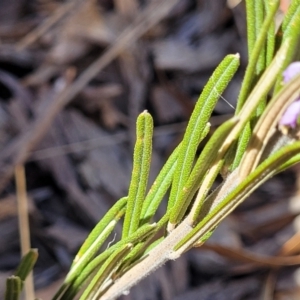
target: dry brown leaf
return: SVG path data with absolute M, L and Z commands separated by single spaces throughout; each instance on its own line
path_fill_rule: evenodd
M 158 70 L 179 70 L 189 72 L 205 71 L 211 68 L 221 61 L 227 52 L 227 48 L 232 45 L 232 41 L 234 40 L 234 35 L 229 32 L 227 34 L 221 36 L 211 35 L 203 39 L 202 43 L 198 46 L 192 46 L 178 39 L 171 38 L 158 41 L 153 43 L 152 45 L 155 58 L 155 65 Z M 220 43 L 224 46 L 221 48 L 218 46 Z
M 280 251 L 279 252 L 280 255 L 287 255 L 298 254 L 300 251 L 300 216 L 298 215 L 294 220 L 293 225 L 294 231 L 295 229 L 295 234 L 286 241 L 282 246 Z
M 73 110 L 72 110 L 63 114 L 62 119 L 61 128 L 67 138 L 68 143 L 72 143 L 76 142 L 85 141 L 89 139 L 101 138 L 101 136 L 105 139 L 110 139 L 111 143 L 103 147 L 95 148 L 85 152 L 83 157 L 77 167 L 82 179 L 88 186 L 94 190 L 105 189 L 115 199 L 117 199 L 125 194 L 127 190 L 131 165 L 127 162 L 131 161 L 131 155 L 126 151 L 124 151 L 124 146 L 119 144 L 119 140 L 115 139 L 82 115 Z
M 121 85 L 117 84 L 105 84 L 100 86 L 94 87 L 87 87 L 82 91 L 81 95 L 86 98 L 86 101 L 77 101 L 80 106 L 85 110 L 93 114 L 99 111 L 99 118 L 107 129 L 113 130 L 119 125 L 128 125 L 128 120 L 125 115 L 118 110 L 115 106 L 112 98 L 119 96 L 123 93 L 123 89 Z
M 273 299 L 276 300 L 299 300 L 300 298 L 300 288 L 298 287 L 299 288 L 289 289 L 291 290 L 280 291 L 276 292 Z
M 139 4 L 137 0 L 114 0 L 114 2 L 117 12 L 122 15 L 130 17 L 131 16 L 137 13 L 138 13 L 138 8 Z
M 248 277 L 240 279 L 225 280 L 219 279 L 201 284 L 201 285 L 173 298 L 172 300 L 199 300 L 197 299 L 206 300 L 230 300 L 253 299 L 257 300 L 257 292 L 260 287 L 260 282 L 259 278 L 255 277 Z M 252 295 L 255 298 L 251 298 Z
M 276 284 L 277 274 L 276 270 L 273 270 L 269 271 L 264 282 L 263 288 L 262 290 L 261 297 L 260 295 L 261 300 L 273 300 L 274 298 L 274 293 Z
M 78 11 L 71 16 L 63 26 L 57 31 L 55 39 L 55 44 L 48 58 L 48 60 L 56 64 L 67 64 L 85 54 L 91 47 L 91 42 L 96 42 L 102 45 L 107 45 L 114 41 L 116 37 L 116 33 L 111 29 L 114 27 L 107 23 L 106 17 L 97 5 L 95 0 L 87 0 Z
M 2 191 L 13 175 L 15 166 L 23 164 L 29 156 L 31 151 L 42 138 L 54 119 L 58 112 L 63 108 L 63 104 L 59 96 L 59 95 L 63 93 L 73 79 L 75 74 L 70 68 L 66 72 L 64 77 L 57 80 L 53 87 L 51 95 L 45 99 L 43 109 L 38 114 L 36 118 L 32 123 L 28 125 L 28 130 L 13 140 L 3 151 L 5 153 L 10 156 L 2 155 L 1 160 L 3 173 L 0 182 L 0 190 Z M 7 158 L 10 161 L 7 163 Z M 7 149 L 10 151 L 5 151 Z
M 111 101 L 112 100 L 107 99 L 103 99 L 105 100 L 101 102 L 100 108 L 101 114 L 101 119 L 103 123 L 104 127 L 110 130 L 116 129 L 118 125 L 128 125 L 128 119 L 122 113 L 118 111 Z
M 279 251 L 279 255 L 290 255 L 295 254 L 300 252 L 300 233 L 298 232 L 294 235 L 287 241 L 283 244 L 281 250 Z
M 155 111 L 157 118 L 160 123 L 164 123 L 173 122 L 177 119 L 181 117 L 182 113 L 182 111 L 181 107 L 170 93 L 162 87 L 160 86 L 154 86 L 152 89 L 152 95 L 151 99 L 154 106 Z

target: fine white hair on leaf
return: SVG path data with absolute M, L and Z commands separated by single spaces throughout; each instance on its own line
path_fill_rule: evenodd
M 118 234 L 114 233 L 114 237 L 113 238 L 108 244 L 106 250 L 107 250 L 116 239 L 116 235 Z

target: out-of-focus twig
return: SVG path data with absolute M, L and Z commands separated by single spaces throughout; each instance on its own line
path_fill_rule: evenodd
M 16 188 L 18 205 L 19 225 L 20 236 L 21 248 L 21 253 L 23 257 L 30 249 L 30 233 L 29 229 L 28 210 L 26 187 L 25 170 L 23 165 L 17 165 L 15 168 L 15 172 Z
M 49 17 L 46 21 L 36 28 L 31 31 L 18 43 L 16 47 L 19 51 L 23 50 L 32 44 L 36 41 L 48 31 L 53 26 L 58 22 L 75 12 L 81 5 L 87 1 L 88 0 L 69 0 L 63 7 L 59 7 L 55 13 Z
M 262 300 L 270 300 L 274 299 L 274 293 L 276 284 L 277 274 L 277 270 L 275 269 L 269 271 L 265 279 L 262 290 L 260 298 Z
M 298 265 L 300 264 L 300 255 L 286 256 L 265 256 L 257 254 L 252 253 L 252 252 L 240 249 L 235 249 L 215 244 L 205 244 L 201 246 L 201 250 L 210 250 L 223 256 L 227 258 L 246 263 L 252 264 L 258 267 L 268 267 L 275 268 L 283 266 L 287 266 Z
M 64 104 L 59 96 L 69 85 L 73 79 L 75 74 L 71 68 L 65 77 L 63 84 L 59 84 L 54 87 L 56 96 L 40 113 L 35 120 L 26 133 L 21 136 L 15 141 L 13 146 L 8 145 L 12 152 L 10 157 L 2 157 L 2 160 L 9 160 L 8 162 L 2 161 L 1 171 L 2 175 L 0 179 L 0 192 L 2 191 L 8 182 L 12 177 L 16 166 L 24 164 L 30 153 L 34 148 L 36 144 L 40 141 L 51 124 L 53 120 L 59 111 L 63 108 Z
M 114 3 L 116 8 L 119 13 L 125 16 L 131 16 L 135 14 L 137 12 L 138 8 L 138 1 L 136 0 L 115 0 Z
M 64 91 L 60 97 L 60 102 L 66 104 L 84 88 L 93 77 L 94 77 L 113 60 L 129 45 L 135 41 L 148 31 L 149 29 L 163 19 L 172 9 L 180 0 L 165 0 L 164 2 L 158 1 L 154 1 L 143 11 L 136 17 L 135 21 L 124 30 L 114 44 L 105 51 L 91 66 L 87 68 L 69 88 Z
M 19 229 L 20 239 L 21 253 L 21 257 L 25 256 L 29 251 L 31 247 L 30 244 L 30 231 L 28 211 L 28 205 L 26 187 L 26 183 L 25 170 L 24 165 L 17 165 L 15 168 L 15 176 L 17 196 L 18 206 Z M 27 300 L 34 299 L 34 288 L 32 272 L 31 271 L 26 279 L 25 284 L 25 297 Z
M 6 168 L 0 180 L 0 193 L 13 175 L 14 167 L 19 164 L 23 164 L 26 160 L 30 152 L 33 148 L 40 140 L 58 112 L 76 96 L 89 82 L 100 71 L 105 67 L 123 51 L 123 49 L 139 38 L 149 30 L 153 26 L 165 17 L 174 7 L 180 0 L 165 0 L 164 2 L 158 1 L 154 1 L 143 11 L 138 15 L 131 25 L 128 26 L 112 46 L 108 48 L 106 52 L 102 55 L 75 80 L 74 83 L 66 87 L 49 106 L 37 119 L 32 126 L 32 128 L 24 137 L 24 142 L 19 149 L 17 154 Z
M 98 148 L 128 141 L 128 137 L 127 133 L 123 132 L 107 136 L 108 137 L 102 136 L 101 137 L 87 140 L 58 146 L 35 151 L 31 152 L 28 161 L 34 161 L 41 160 L 61 155 L 89 151 Z M 179 123 L 159 126 L 154 128 L 154 137 L 165 136 L 165 135 L 183 132 L 186 128 L 187 122 L 181 122 Z M 233 115 L 229 114 L 227 115 L 213 116 L 210 120 L 212 127 L 220 125 L 223 122 L 229 119 Z

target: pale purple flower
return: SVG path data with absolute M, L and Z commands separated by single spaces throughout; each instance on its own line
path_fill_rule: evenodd
M 297 126 L 297 122 L 300 112 L 300 98 L 292 103 L 288 107 L 281 118 L 279 124 L 284 126 L 288 126 L 292 128 L 294 128 Z
M 300 74 L 300 62 L 293 62 L 287 67 L 283 73 L 283 80 L 285 84 L 287 83 L 297 75 Z
M 287 126 L 292 128 L 296 128 L 298 119 L 300 114 L 300 98 L 299 98 L 294 101 L 294 102 L 290 104 L 282 116 L 279 123 L 280 125 Z M 292 62 L 286 69 L 283 73 L 283 79 L 284 83 L 287 83 L 297 75 L 300 74 L 300 62 Z

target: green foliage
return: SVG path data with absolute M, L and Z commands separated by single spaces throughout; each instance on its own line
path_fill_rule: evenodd
M 93 277 L 93 278 L 88 286 L 85 290 L 83 294 L 80 298 L 80 300 L 93 299 L 97 299 L 98 296 L 101 292 L 101 285 L 109 276 L 112 271 L 117 268 L 118 264 L 119 266 L 122 261 L 122 258 L 128 254 L 133 245 L 129 243 L 115 250 L 103 264 Z
M 38 253 L 36 249 L 31 249 L 22 259 L 14 275 L 9 277 L 6 282 L 6 290 L 4 298 L 6 300 L 19 300 L 24 284 L 24 282 L 29 274 L 32 270 L 36 262 L 38 257 Z
M 80 249 L 75 258 L 70 271 L 65 281 L 67 283 L 71 282 L 86 266 L 91 260 L 95 255 L 111 233 L 119 220 L 124 214 L 127 201 L 127 197 L 124 197 L 117 202 L 107 213 L 103 218 L 96 226 L 89 235 Z
M 238 121 L 238 118 L 233 118 L 220 126 L 205 146 L 196 162 L 194 167 L 186 183 L 181 192 L 180 197 L 181 201 L 176 203 L 171 212 L 170 219 L 170 223 L 175 224 L 179 223 L 185 214 L 187 209 L 191 202 L 193 197 L 196 193 L 200 186 L 204 186 L 203 179 L 206 174 L 209 167 L 213 164 L 219 148 L 222 144 L 230 131 L 233 127 Z M 206 192 L 200 193 L 198 194 L 201 196 L 201 200 L 196 199 L 197 203 L 197 209 L 200 210 L 201 206 L 210 187 L 213 182 L 211 180 L 205 188 Z M 219 172 L 215 172 L 213 177 L 215 177 Z M 205 179 L 209 177 L 206 175 Z
M 214 107 L 220 95 L 225 89 L 235 73 L 239 65 L 239 55 L 228 55 L 218 66 L 208 82 L 199 98 L 186 129 L 178 157 L 177 167 L 175 171 L 168 205 L 168 209 L 172 210 L 170 217 L 170 224 L 175 225 L 181 220 L 189 204 L 185 196 L 186 192 L 185 184 L 188 180 L 192 169 L 196 153 L 198 146 L 201 141 L 201 135 L 210 117 Z M 198 182 L 202 178 L 193 178 Z M 192 200 L 190 196 L 188 200 Z
M 235 73 L 239 65 L 239 55 L 228 55 L 219 65 L 208 82 L 198 100 L 189 121 L 182 143 L 175 172 L 169 199 L 168 204 L 168 209 L 170 209 L 179 201 L 182 203 L 185 199 L 180 199 L 179 196 L 190 174 L 193 164 L 198 146 L 201 141 L 202 134 L 220 95 L 225 89 Z
M 22 280 L 17 276 L 11 276 L 7 279 L 6 284 L 6 289 L 5 296 L 5 300 L 18 300 L 20 297 L 21 292 L 22 288 Z
M 151 115 L 145 111 L 138 117 L 137 122 L 136 143 L 134 151 L 134 158 L 133 165 L 132 176 L 129 188 L 128 201 L 123 227 L 122 237 L 125 238 L 132 233 L 138 229 L 140 221 L 140 216 L 147 186 L 150 169 L 152 149 L 153 123 Z
M 196 104 L 182 141 L 172 153 L 149 190 L 147 190 L 152 148 L 153 122 L 151 116 L 145 111 L 137 119 L 137 137 L 133 158 L 133 168 L 128 195 L 120 199 L 96 226 L 81 247 L 63 285 L 52 299 L 71 300 L 81 293 L 81 300 L 114 299 L 167 260 L 176 258 L 191 247 L 205 242 L 221 221 L 241 203 L 259 186 L 269 178 L 300 161 L 300 143 L 291 138 L 286 138 L 278 129 L 278 122 L 289 104 L 293 102 L 300 91 L 300 75 L 283 87 L 281 81 L 281 73 L 293 59 L 299 40 L 300 16 L 300 0 L 293 1 L 279 29 L 276 33 L 274 18 L 279 5 L 279 0 L 246 0 L 248 47 L 249 61 L 239 95 L 235 116 L 223 124 L 210 135 L 205 145 L 201 145 L 200 156 L 196 155 L 200 144 L 210 133 L 209 119 L 220 96 L 231 80 L 239 65 L 239 55 L 227 55 L 213 73 Z M 8 279 L 6 296 L 5 300 L 18 299 L 23 280 L 32 266 L 27 265 L 16 276 Z M 102 250 L 103 244 L 113 232 L 116 225 L 124 216 L 122 236 Z M 159 206 L 164 198 L 168 198 L 168 204 L 164 216 L 155 223 L 153 221 Z M 220 173 L 224 177 L 223 183 L 212 192 L 212 186 Z M 276 143 L 270 141 L 274 135 L 277 139 Z
M 212 75 L 199 98 L 189 121 L 183 140 L 170 156 L 148 192 L 146 192 L 151 158 L 153 126 L 151 116 L 145 111 L 137 119 L 137 139 L 134 152 L 132 176 L 128 196 L 120 200 L 97 225 L 80 250 L 67 277 L 64 285 L 56 295 L 54 299 L 72 300 L 83 285 L 87 285 L 80 299 L 84 300 L 99 299 L 111 299 L 129 288 L 143 277 L 137 270 L 149 273 L 166 260 L 176 257 L 197 243 L 203 243 L 210 236 L 221 221 L 255 189 L 270 177 L 300 160 L 300 142 L 282 142 L 281 146 L 274 147 L 269 143 L 270 137 L 277 129 L 279 118 L 300 88 L 300 79 L 295 79 L 282 90 L 277 80 L 283 70 L 292 60 L 299 37 L 296 27 L 300 21 L 299 1 L 294 1 L 277 34 L 275 30 L 274 18 L 280 1 L 249 1 L 245 2 L 247 9 L 249 60 L 239 97 L 235 116 L 220 126 L 210 137 L 197 159 L 196 155 L 199 145 L 210 130 L 209 118 L 220 96 L 231 80 L 239 65 L 239 55 L 227 55 Z M 124 214 L 124 220 L 122 237 L 104 251 L 100 252 L 100 247 Z M 156 223 L 152 223 L 152 219 L 165 196 L 170 192 L 167 209 L 164 216 Z M 211 190 L 216 178 L 225 167 L 229 170 L 222 185 L 213 192 Z M 258 135 L 264 142 L 259 146 L 254 142 Z M 162 255 L 159 259 L 151 256 L 156 252 Z M 267 105 L 267 94 L 272 98 Z M 253 152 L 257 158 L 252 162 Z M 279 139 L 284 140 L 279 132 Z M 279 31 L 283 35 L 279 39 Z
M 247 18 L 252 26 L 248 26 L 248 38 L 251 42 L 248 49 L 249 57 L 249 61 L 238 99 L 236 111 L 237 115 L 240 112 L 255 83 L 258 81 L 266 67 L 266 61 L 267 59 L 266 54 L 270 55 L 268 48 L 271 45 L 266 41 L 270 41 L 274 40 L 275 33 L 274 30 L 272 36 L 272 29 L 274 29 L 275 17 L 276 12 L 279 6 L 279 0 L 275 1 L 266 1 L 267 11 L 266 17 L 263 15 L 264 7 L 262 1 L 247 0 L 246 2 L 247 8 Z M 248 122 L 239 138 L 237 149 L 231 170 L 233 170 L 238 166 L 249 141 L 251 134 L 251 126 Z M 256 115 L 260 116 L 265 107 L 266 103 L 266 94 L 259 99 Z M 254 113 L 252 117 L 256 117 Z M 265 22 L 262 21 L 265 17 Z M 270 57 L 268 59 L 270 62 Z

